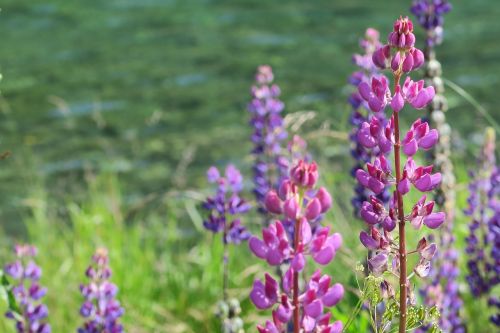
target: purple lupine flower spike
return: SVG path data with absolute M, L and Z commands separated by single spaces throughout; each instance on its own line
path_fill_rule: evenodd
M 485 296 L 490 298 L 489 304 L 497 313 L 490 318 L 495 325 L 499 324 L 498 319 L 500 315 L 497 303 L 491 294 L 493 289 L 500 283 L 500 169 L 495 160 L 495 131 L 489 127 L 486 133 L 485 140 L 481 155 L 478 160 L 480 166 L 478 172 L 470 172 L 473 179 L 469 186 L 470 195 L 468 199 L 469 207 L 464 213 L 472 218 L 469 227 L 470 233 L 466 239 L 468 244 L 465 252 L 470 256 L 467 264 L 468 270 L 467 281 L 473 295 L 477 297 Z
M 251 115 L 250 123 L 253 128 L 251 139 L 254 146 L 252 152 L 255 159 L 253 170 L 254 193 L 259 206 L 259 211 L 263 214 L 267 216 L 267 212 L 265 208 L 264 199 L 268 191 L 272 189 L 277 189 L 279 183 L 288 170 L 288 160 L 284 157 L 283 142 L 287 137 L 287 133 L 284 127 L 283 119 L 281 114 L 284 108 L 284 103 L 278 99 L 281 93 L 279 88 L 276 84 L 272 84 L 274 77 L 271 67 L 266 65 L 258 67 L 255 84 L 252 88 L 252 100 L 248 105 L 248 110 Z
M 41 302 L 47 291 L 39 282 L 42 274 L 41 268 L 35 263 L 34 258 L 37 254 L 37 250 L 34 246 L 28 245 L 16 245 L 14 249 L 17 259 L 15 262 L 6 265 L 4 269 L 6 274 L 14 280 L 13 284 L 14 286 L 12 290 L 20 309 L 21 319 L 8 310 L 6 317 L 15 321 L 15 326 L 18 333 L 51 333 L 51 326 L 47 323 L 48 311 L 47 306 Z
M 406 242 L 406 225 L 411 224 L 417 229 L 425 226 L 431 229 L 439 228 L 445 222 L 446 214 L 439 212 L 433 212 L 434 202 L 426 200 L 424 195 L 414 206 L 410 213 L 404 211 L 406 198 L 412 187 L 421 192 L 429 192 L 438 187 L 442 178 L 441 172 L 433 172 L 433 166 L 418 166 L 413 157 L 418 151 L 431 149 L 439 139 L 438 132 L 418 118 L 404 136 L 401 132 L 399 113 L 408 105 L 415 109 L 422 109 L 431 103 L 435 95 L 434 87 L 425 85 L 423 80 L 416 82 L 412 80 L 409 73 L 421 67 L 424 62 L 424 53 L 416 47 L 412 21 L 407 18 L 400 17 L 393 25 L 393 31 L 389 34 L 387 44 L 380 46 L 372 55 L 373 64 L 379 68 L 391 71 L 393 82 L 382 76 L 374 76 L 369 81 L 359 83 L 358 90 L 361 99 L 375 115 L 383 113 L 388 106 L 392 109 L 392 115 L 385 125 L 374 119 L 362 124 L 358 133 L 358 140 L 366 148 L 378 147 L 384 154 L 366 163 L 366 168 L 358 169 L 355 174 L 359 184 L 377 196 L 389 187 L 394 189 L 393 195 L 387 204 L 372 196 L 362 204 L 360 215 L 370 227 L 370 232 L 360 232 L 360 241 L 370 252 L 368 267 L 371 274 L 384 278 L 384 272 L 389 271 L 398 278 L 399 282 L 395 290 L 399 290 L 399 332 L 407 332 L 408 307 L 414 304 L 409 278 L 413 275 L 408 273 L 407 254 L 418 254 L 419 258 L 412 270 L 415 276 L 425 277 L 430 273 L 432 259 L 438 250 L 436 244 L 428 244 L 424 237 L 415 251 L 409 251 Z M 385 280 L 381 284 L 383 294 L 395 296 L 393 292 L 389 293 L 390 282 Z M 394 163 L 390 163 L 385 156 L 393 152 Z M 396 226 L 398 232 L 396 238 L 392 233 Z M 401 157 L 401 152 L 407 156 L 406 162 Z
M 352 175 L 355 176 L 357 170 L 362 168 L 366 162 L 373 162 L 373 159 L 388 153 L 390 149 L 390 143 L 389 139 L 385 140 L 385 129 L 387 122 L 384 113 L 370 114 L 368 104 L 363 99 L 357 89 L 349 97 L 349 101 L 352 107 L 352 111 L 350 119 L 353 129 L 350 134 L 351 146 L 351 155 L 356 162 L 352 169 Z M 373 54 L 381 45 L 379 38 L 379 32 L 372 28 L 367 28 L 365 35 L 365 39 L 361 40 L 360 45 L 364 52 L 363 54 L 355 54 L 353 57 L 353 63 L 361 69 L 353 73 L 349 79 L 350 83 L 357 88 L 362 82 L 366 83 L 370 82 L 373 77 L 381 76 L 377 67 L 372 61 Z M 354 215 L 359 216 L 362 203 L 369 198 L 369 194 L 362 185 L 356 185 L 355 190 L 355 194 L 351 201 L 354 209 Z M 388 202 L 390 195 L 388 191 L 384 190 L 377 197 L 385 203 Z
M 321 217 L 332 205 L 331 197 L 325 188 L 315 189 L 319 174 L 316 163 L 299 160 L 290 170 L 288 179 L 284 180 L 277 192 L 273 190 L 268 193 L 265 200 L 268 212 L 273 212 L 281 217 L 262 231 L 262 239 L 254 236 L 249 241 L 250 250 L 259 258 L 265 260 L 270 266 L 287 265 L 288 269 L 282 278 L 281 286 L 271 275 L 266 273 L 264 281 L 255 280 L 250 296 L 251 300 L 258 309 L 272 309 L 272 320 L 256 327 L 260 333 L 282 333 L 292 326 L 295 332 L 318 332 L 341 333 L 343 326 L 340 320 L 330 324 L 331 313 L 325 309 L 336 305 L 343 298 L 344 290 L 342 284 L 332 283 L 330 276 L 321 274 L 319 270 L 313 274 L 302 289 L 299 285 L 299 273 L 304 272 L 308 255 L 319 265 L 327 265 L 333 260 L 342 243 L 342 237 L 337 233 L 330 234 L 330 227 L 322 227 L 317 224 Z
M 77 331 L 79 333 L 102 333 L 113 332 L 120 333 L 124 331 L 123 327 L 119 322 L 119 318 L 124 314 L 124 310 L 116 298 L 118 291 L 118 287 L 110 281 L 112 273 L 109 263 L 108 251 L 103 248 L 99 248 L 92 257 L 92 262 L 85 272 L 86 277 L 89 279 L 89 282 L 80 286 L 81 295 L 85 298 L 80 310 L 80 315 L 84 318 L 85 322 Z

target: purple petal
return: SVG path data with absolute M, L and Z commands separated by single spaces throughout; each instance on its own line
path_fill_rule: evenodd
M 344 287 L 339 283 L 335 283 L 322 298 L 323 304 L 329 307 L 336 305 L 343 297 L 344 295 Z
M 366 248 L 371 250 L 375 250 L 378 248 L 379 244 L 376 240 L 371 237 L 367 232 L 363 231 L 362 231 L 359 236 L 361 242 Z
M 317 318 L 318 317 L 322 314 L 323 310 L 323 305 L 322 303 L 318 298 L 310 303 L 304 306 L 304 310 L 305 314 L 313 318 Z
M 438 212 L 436 213 L 432 213 L 424 218 L 424 224 L 428 227 L 432 229 L 435 229 L 441 226 L 445 220 L 446 215 L 442 212 Z
M 326 246 L 318 252 L 312 254 L 313 259 L 318 263 L 322 265 L 325 265 L 329 263 L 333 258 L 335 254 L 335 250 L 334 248 L 330 246 Z
M 262 259 L 266 259 L 267 255 L 268 248 L 267 247 L 262 240 L 261 240 L 254 236 L 252 236 L 249 241 L 249 247 L 252 252 L 258 257 Z
M 266 295 L 264 286 L 260 280 L 255 280 L 254 283 L 252 290 L 250 294 L 250 298 L 254 305 L 259 309 L 268 309 L 274 304 Z

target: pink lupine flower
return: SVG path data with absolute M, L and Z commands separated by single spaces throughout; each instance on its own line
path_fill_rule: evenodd
M 437 143 L 439 135 L 436 129 L 430 130 L 427 122 L 422 122 L 422 119 L 417 119 L 412 125 L 410 130 L 407 133 L 405 137 L 402 141 L 402 145 L 403 151 L 407 156 L 413 156 L 417 152 L 419 148 L 426 150 L 430 149 Z
M 376 158 L 373 164 L 367 162 L 367 171 L 359 168 L 356 172 L 356 178 L 363 186 L 367 187 L 371 190 L 376 194 L 381 193 L 389 182 L 388 176 L 390 173 L 390 167 L 385 157 L 383 155 L 378 158 Z
M 410 184 L 413 184 L 419 191 L 424 192 L 432 191 L 438 186 L 441 181 L 441 174 L 439 173 L 431 174 L 433 166 L 421 166 L 417 167 L 413 159 L 409 157 L 404 167 L 402 180 L 399 184 L 398 189 L 402 194 L 407 194 L 410 188 Z
M 426 196 L 424 195 L 414 206 L 410 215 L 410 220 L 412 225 L 417 229 L 418 229 L 424 224 L 430 228 L 435 229 L 439 227 L 445 220 L 445 215 L 443 212 L 439 212 L 433 213 L 434 201 L 425 202 Z
M 435 90 L 433 86 L 424 87 L 424 80 L 422 80 L 415 82 L 409 77 L 407 77 L 404 83 L 401 91 L 404 98 L 406 102 L 407 102 L 416 109 L 421 109 L 428 105 L 431 102 L 435 95 Z
M 273 279 L 270 275 L 266 273 L 265 276 L 265 281 L 264 285 L 260 280 L 255 280 L 253 286 L 250 296 L 251 299 L 258 309 L 268 309 L 276 303 L 278 299 L 278 289 L 279 289 L 277 281 Z
M 289 258 L 290 252 L 290 246 L 284 227 L 280 221 L 276 221 L 275 223 L 270 225 L 268 228 L 264 228 L 262 232 L 263 240 L 261 240 L 254 236 L 251 237 L 249 241 L 249 246 L 252 252 L 258 257 L 266 260 L 270 265 L 275 266 L 281 264 L 284 260 Z
M 371 82 L 371 86 L 365 82 L 361 82 L 358 88 L 360 94 L 363 99 L 367 101 L 370 109 L 374 112 L 378 112 L 383 110 L 389 102 L 391 97 L 387 78 L 384 76 L 373 77 Z

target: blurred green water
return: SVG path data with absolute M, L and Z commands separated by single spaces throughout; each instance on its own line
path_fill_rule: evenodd
M 247 155 L 249 130 L 245 108 L 256 65 L 266 63 L 272 65 L 289 112 L 314 109 L 319 114 L 313 122 L 313 127 L 327 120 L 335 130 L 346 131 L 349 112 L 345 102 L 348 91 L 344 88 L 346 79 L 353 68 L 350 62 L 351 54 L 358 50 L 358 40 L 368 26 L 378 27 L 385 36 L 396 17 L 408 12 L 409 1 L 332 0 L 302 1 L 117 0 L 101 1 L 50 1 L 8 0 L 2 2 L 0 68 L 3 74 L 0 130 L 1 148 L 14 154 L 0 168 L 0 216 L 7 221 L 16 221 L 23 198 L 38 179 L 61 201 L 78 200 L 85 171 L 114 171 L 124 180 L 126 197 L 132 202 L 145 194 L 195 186 L 203 181 L 204 171 L 211 163 L 224 164 L 230 160 L 239 161 Z M 453 1 L 455 8 L 446 18 L 446 37 L 444 46 L 437 51 L 447 77 L 462 86 L 482 103 L 499 122 L 500 114 L 496 105 L 500 68 L 499 19 L 500 1 Z M 466 139 L 483 128 L 485 121 L 463 100 L 451 94 L 450 99 L 453 108 L 449 115 L 450 123 Z M 335 154 L 347 154 L 346 145 L 339 145 Z M 332 169 L 338 168 L 339 161 L 334 159 Z

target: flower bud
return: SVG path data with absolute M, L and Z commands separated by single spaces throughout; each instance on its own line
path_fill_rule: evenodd
M 265 206 L 268 211 L 274 214 L 281 214 L 282 212 L 281 201 L 275 191 L 272 191 L 268 192 L 265 198 Z
M 298 210 L 298 206 L 297 199 L 295 196 L 286 200 L 284 204 L 284 210 L 285 216 L 289 219 L 294 220 L 297 218 Z
M 411 71 L 414 67 L 414 60 L 412 55 L 410 54 L 406 54 L 404 61 L 403 60 L 402 70 L 407 73 Z
M 324 213 L 330 209 L 332 205 L 332 198 L 328 191 L 323 187 L 321 187 L 318 191 L 316 195 L 316 197 L 319 201 L 321 205 L 321 213 Z
M 308 221 L 313 221 L 320 215 L 322 207 L 320 202 L 318 198 L 314 198 L 307 204 L 306 208 L 305 217 L 306 217 Z

